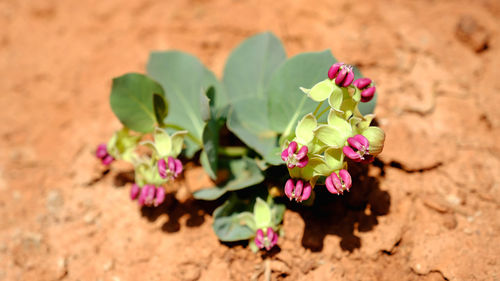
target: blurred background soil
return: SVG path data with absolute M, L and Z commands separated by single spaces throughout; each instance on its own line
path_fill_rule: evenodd
M 500 112 L 500 0 L 460 1 L 368 1 L 318 1 L 214 0 L 126 1 L 112 0 L 56 1 L 0 0 L 0 280 L 393 280 L 500 280 Z M 364 74 L 377 82 L 379 101 L 376 112 L 379 124 L 387 133 L 385 149 L 379 160 L 368 169 L 363 170 L 351 193 L 344 198 L 329 197 L 331 201 L 312 210 L 296 207 L 285 213 L 284 228 L 286 235 L 280 242 L 280 248 L 265 256 L 252 254 L 243 244 L 221 245 L 211 228 L 213 205 L 190 200 L 189 192 L 211 183 L 200 167 L 190 164 L 181 183 L 173 187 L 162 210 L 142 210 L 129 199 L 130 167 L 117 163 L 106 173 L 92 154 L 96 145 L 107 140 L 120 125 L 111 112 L 108 101 L 111 79 L 128 71 L 143 72 L 150 50 L 179 49 L 196 55 L 220 77 L 229 51 L 248 36 L 269 29 L 282 39 L 289 56 L 302 52 L 330 49 L 339 60 L 359 65 Z

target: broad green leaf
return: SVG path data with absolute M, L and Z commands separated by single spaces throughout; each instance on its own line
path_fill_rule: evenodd
M 167 52 L 153 52 L 151 53 L 147 67 L 148 74 L 159 82 L 165 90 L 167 99 L 169 103 L 169 114 L 164 122 L 168 125 L 171 124 L 182 129 L 188 130 L 195 139 L 189 138 L 186 142 L 187 147 L 186 151 L 188 158 L 202 146 L 202 136 L 204 125 L 200 100 L 200 92 L 205 92 L 211 85 L 215 88 L 218 95 L 216 108 L 223 108 L 228 102 L 222 87 L 213 74 L 195 57 L 191 55 L 177 51 L 169 51 Z
M 256 200 L 253 211 L 257 229 L 271 226 L 271 222 L 272 216 L 271 210 L 265 201 L 258 197 Z
M 317 121 L 315 116 L 311 113 L 309 113 L 302 118 L 297 125 L 295 133 L 297 137 L 298 142 L 304 145 L 308 144 L 312 141 L 314 137 L 314 133 L 313 132 L 317 125 Z
M 332 94 L 334 90 L 334 86 L 333 82 L 329 79 L 326 79 L 314 85 L 309 92 L 309 97 L 313 100 L 317 102 L 321 102 L 329 98 L 331 94 Z
M 337 148 L 343 147 L 345 140 L 343 134 L 338 130 L 328 125 L 321 125 L 316 128 L 315 133 L 316 138 L 327 145 L 332 147 Z
M 164 126 L 164 120 L 168 114 L 168 106 L 167 102 L 162 94 L 155 93 L 153 96 L 153 106 L 157 123 L 162 127 Z
M 247 158 L 242 158 L 238 159 L 232 159 L 222 163 L 226 164 L 230 174 L 229 180 L 224 184 L 218 187 L 214 187 L 200 190 L 195 192 L 193 195 L 196 199 L 207 200 L 215 200 L 227 192 L 241 189 L 258 184 L 264 180 L 262 172 L 254 160 Z
M 241 99 L 234 103 L 232 109 L 229 114 L 227 122 L 228 129 L 231 131 L 248 146 L 264 156 L 268 155 L 277 146 L 276 143 L 277 134 L 269 127 L 269 123 L 267 111 L 266 100 L 264 99 L 250 98 Z
M 144 75 L 136 73 L 130 73 L 113 79 L 110 101 L 111 107 L 114 113 L 123 125 L 135 131 L 145 133 L 153 131 L 156 122 L 156 118 L 153 106 L 153 96 L 155 93 L 163 95 L 164 93 L 162 86 L 150 78 Z
M 318 82 L 326 78 L 329 67 L 336 61 L 329 50 L 321 52 L 300 54 L 289 59 L 276 70 L 272 77 L 267 90 L 270 126 L 274 131 L 287 135 L 291 133 L 298 120 L 307 113 L 313 112 L 317 104 L 301 91 L 300 87 L 310 88 Z M 322 110 L 329 105 L 323 104 Z
M 227 61 L 224 71 L 224 76 L 223 81 L 229 95 L 231 102 L 247 98 L 265 98 L 265 90 L 271 76 L 278 66 L 282 64 L 286 59 L 286 53 L 279 39 L 275 37 L 272 33 L 261 33 L 249 38 L 242 43 L 232 52 Z
M 219 138 L 219 134 L 220 126 L 218 125 L 216 120 L 210 119 L 206 124 L 203 133 L 203 150 L 204 158 L 206 155 L 206 160 L 207 162 L 204 166 L 207 171 L 213 180 L 216 178 L 216 172 L 218 168 L 218 154 Z M 208 167 L 205 166 L 208 164 Z
M 249 203 L 239 200 L 234 194 L 222 205 L 215 210 L 213 214 L 214 221 L 212 226 L 215 233 L 221 241 L 229 242 L 249 239 L 255 235 L 255 232 L 245 223 L 243 223 L 239 216 L 241 213 L 249 211 Z

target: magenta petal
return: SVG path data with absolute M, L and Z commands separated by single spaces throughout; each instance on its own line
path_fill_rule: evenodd
M 336 189 L 332 179 L 333 174 L 327 177 L 326 176 L 325 183 L 326 187 L 329 192 L 333 194 L 338 194 L 338 193 L 337 189 Z
M 177 177 L 182 173 L 183 169 L 183 165 L 181 161 L 179 159 L 175 159 L 174 161 L 175 165 L 174 176 Z
M 310 196 L 312 191 L 312 187 L 310 183 L 308 181 L 304 186 L 304 187 L 301 198 L 299 199 L 302 201 L 306 201 Z
M 352 147 L 358 150 L 362 150 L 366 147 L 363 147 L 362 143 L 358 141 L 355 137 L 349 137 L 347 140 L 347 141 L 351 147 Z
M 293 169 L 295 166 L 295 164 L 289 163 L 288 162 L 287 166 L 289 169 Z
M 363 89 L 372 83 L 372 80 L 368 78 L 362 78 L 355 80 L 353 84 L 359 89 Z
M 97 148 L 96 153 L 96 157 L 100 159 L 104 158 L 108 153 L 107 150 L 107 145 L 105 144 L 100 144 Z
M 173 174 L 175 171 L 175 159 L 173 157 L 169 156 L 168 159 L 168 163 L 167 161 L 168 167 L 168 168 Z
M 138 185 L 134 183 L 131 188 L 130 192 L 130 196 L 131 200 L 135 200 L 138 196 L 141 190 L 139 186 Z
M 144 200 L 144 204 L 148 206 L 149 206 L 153 205 L 156 191 L 156 189 L 154 185 L 146 185 L 142 188 L 146 189 L 146 194 Z
M 371 87 L 367 89 L 366 89 L 361 92 L 361 101 L 364 102 L 369 102 L 373 97 L 375 93 L 376 89 L 375 87 Z
M 343 148 L 343 152 L 347 157 L 356 162 L 360 162 L 362 160 L 360 155 L 353 150 L 350 146 L 344 146 Z
M 147 194 L 147 185 L 145 186 L 143 186 L 140 193 L 138 201 L 138 204 L 141 206 L 145 205 L 145 202 Z
M 348 192 L 352 184 L 352 180 L 350 175 L 348 171 L 344 169 L 341 169 L 339 172 L 339 174 L 346 189 L 347 189 Z
M 347 74 L 347 75 L 342 84 L 343 87 L 347 87 L 350 86 L 354 79 L 354 74 L 352 70 L 350 70 Z
M 157 167 L 159 174 L 162 178 L 166 178 L 167 177 L 166 168 L 167 165 L 165 160 L 163 159 L 159 159 L 157 163 Z
M 307 166 L 309 158 L 307 157 L 309 156 L 306 156 L 300 160 L 297 164 L 296 166 L 300 168 L 305 168 L 303 167 Z
M 297 199 L 301 197 L 302 195 L 304 184 L 302 180 L 297 180 L 295 188 L 293 194 L 294 192 L 294 198 Z
M 110 155 L 106 155 L 101 161 L 103 165 L 107 165 L 106 166 L 110 164 L 114 161 L 114 158 Z
M 291 200 L 292 198 L 294 186 L 294 183 L 292 179 L 288 179 L 285 185 L 284 192 L 287 197 Z
M 369 143 L 368 139 L 364 136 L 360 134 L 356 135 L 353 138 L 359 142 L 362 146 L 364 146 L 365 149 L 368 149 L 369 147 Z M 356 148 L 359 150 L 357 147 Z
M 299 160 L 303 159 L 306 155 L 307 157 L 308 151 L 308 147 L 305 145 L 301 147 L 296 155 L 296 158 Z
M 270 226 L 267 231 L 269 242 L 270 240 L 270 248 L 274 247 L 277 243 L 278 239 L 278 235 Z
M 264 234 L 262 230 L 263 229 L 258 229 L 256 233 L 255 241 L 256 246 L 261 249 L 264 248 Z
M 330 68 L 328 72 L 328 76 L 330 80 L 332 80 L 334 79 L 336 75 L 339 70 L 340 66 L 341 66 L 345 63 L 338 62 L 334 64 L 330 67 Z
M 288 155 L 294 154 L 296 152 L 298 145 L 295 141 L 293 141 L 289 144 L 288 149 Z
M 281 155 L 281 159 L 286 162 L 288 158 L 288 148 L 286 148 L 282 151 Z
M 335 83 L 339 86 L 341 86 L 343 81 L 345 78 L 347 74 L 348 70 L 344 68 L 340 70 L 336 78 L 335 79 Z
M 330 176 L 332 180 L 332 182 L 338 194 L 339 193 L 343 193 L 343 188 L 341 180 L 335 172 L 333 172 Z
M 154 206 L 156 207 L 160 205 L 164 202 L 165 198 L 165 191 L 162 187 L 158 187 L 156 190 L 155 200 L 154 202 Z

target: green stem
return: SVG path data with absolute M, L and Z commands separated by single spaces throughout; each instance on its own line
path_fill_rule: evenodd
M 317 116 L 317 120 L 318 119 L 326 112 L 331 108 L 327 107 Z
M 221 155 L 231 157 L 240 157 L 248 154 L 249 150 L 247 147 L 237 146 L 222 146 L 218 148 L 218 154 Z
M 316 115 L 323 104 L 325 102 L 323 101 L 321 103 L 320 102 L 314 111 L 313 114 L 315 117 Z
M 178 125 L 165 123 L 164 126 L 166 128 L 170 128 L 181 131 L 184 130 L 188 132 L 187 135 L 187 137 L 200 146 L 203 147 L 203 142 L 199 139 L 193 135 L 187 130 Z

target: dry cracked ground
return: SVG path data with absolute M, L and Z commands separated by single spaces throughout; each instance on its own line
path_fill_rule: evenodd
M 500 280 L 500 221 L 499 217 L 500 193 L 500 105 L 500 2 L 494 0 L 476 1 L 307 1 L 227 0 L 117 1 L 56 1 L 0 0 L 0 118 L 0 280 L 363 280 Z M 102 169 L 92 155 L 95 145 L 106 140 L 119 126 L 108 105 L 111 78 L 130 71 L 144 72 L 149 50 L 180 49 L 196 55 L 220 77 L 229 51 L 246 37 L 269 29 L 283 40 L 289 56 L 302 52 L 329 49 L 341 60 L 359 65 L 364 74 L 376 80 L 379 94 L 377 121 L 387 134 L 384 154 L 368 169 L 360 169 L 352 192 L 343 198 L 328 196 L 313 209 L 291 206 L 284 219 L 285 237 L 281 239 L 280 248 L 267 255 L 254 255 L 242 244 L 221 244 L 211 230 L 213 204 L 193 201 L 190 192 L 211 183 L 200 167 L 190 163 L 181 185 L 173 186 L 164 206 L 160 211 L 142 210 L 128 199 L 130 167 L 117 163 L 109 172 Z

